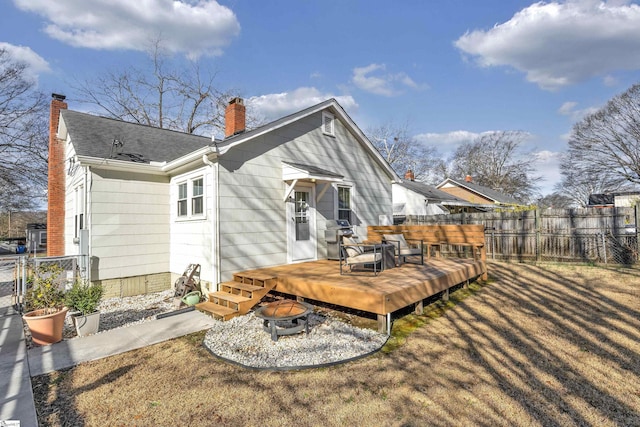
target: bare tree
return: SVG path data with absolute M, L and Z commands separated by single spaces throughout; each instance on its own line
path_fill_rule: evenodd
M 47 149 L 48 143 L 47 132 L 46 99 L 44 95 L 36 90 L 36 82 L 28 76 L 27 64 L 14 60 L 6 49 L 0 49 L 0 211 L 12 211 L 32 208 L 43 202 L 47 177 Z
M 589 166 L 590 164 L 574 160 L 577 150 L 570 150 L 561 157 L 560 169 L 563 180 L 554 187 L 556 192 L 570 198 L 577 206 L 584 207 L 588 205 L 590 195 L 632 190 L 634 185 L 628 181 L 623 177 L 610 170 L 602 171 L 604 170 L 597 171 Z
M 95 111 L 121 120 L 190 133 L 206 135 L 215 134 L 224 129 L 224 108 L 231 97 L 230 93 L 217 89 L 215 83 L 216 73 L 209 70 L 203 70 L 199 63 L 185 60 L 179 61 L 163 54 L 160 41 L 155 41 L 149 56 L 150 60 L 146 67 L 109 71 L 95 79 L 78 83 L 74 86 L 80 101 L 97 106 L 100 111 Z
M 635 184 L 640 184 L 640 84 L 635 84 L 625 92 L 613 98 L 602 108 L 574 125 L 569 142 L 568 155 L 562 167 L 568 177 L 575 175 L 585 176 L 590 178 L 599 177 L 599 180 L 607 183 L 606 190 L 613 186 L 618 186 L 624 181 Z
M 571 198 L 562 193 L 556 192 L 543 196 L 536 201 L 536 205 L 540 208 L 545 209 L 545 208 L 564 209 L 575 207 L 575 201 Z
M 408 170 L 412 170 L 416 180 L 431 184 L 435 183 L 439 177 L 437 173 L 439 169 L 438 166 L 441 160 L 435 148 L 424 145 L 411 136 L 408 129 L 408 124 L 400 125 L 391 123 L 367 130 L 367 135 L 370 140 L 395 171 L 402 177 Z
M 465 143 L 459 146 L 448 162 L 448 166 L 445 171 L 446 176 L 460 178 L 470 175 L 474 182 L 511 196 L 523 202 L 530 202 L 535 198 L 538 192 L 538 183 L 542 178 L 534 174 L 534 167 L 525 153 L 521 152 L 522 145 L 528 136 L 527 132 L 519 131 L 498 131 L 484 134 L 472 142 Z

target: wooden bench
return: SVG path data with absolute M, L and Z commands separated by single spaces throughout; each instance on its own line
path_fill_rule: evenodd
M 486 251 L 485 242 L 484 225 L 473 224 L 465 225 L 406 225 L 384 226 L 368 226 L 368 241 L 381 241 L 384 234 L 403 234 L 406 239 L 418 239 L 423 241 L 427 254 L 427 259 L 431 257 L 432 248 L 435 252 L 436 257 L 440 257 L 442 246 L 447 245 L 471 248 L 474 259 L 486 263 Z M 486 268 L 485 273 L 482 277 L 483 280 L 487 280 Z

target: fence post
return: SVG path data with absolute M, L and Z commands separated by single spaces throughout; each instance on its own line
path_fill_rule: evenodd
M 601 234 L 602 238 L 602 245 L 604 257 L 604 263 L 607 264 L 608 262 L 607 252 L 606 241 L 606 236 L 604 230 L 603 231 Z
M 640 203 L 636 203 L 634 207 L 635 217 L 635 223 L 636 245 L 636 257 L 635 261 L 637 262 L 640 258 L 640 233 L 639 229 L 640 207 Z
M 541 250 L 541 216 L 540 209 L 536 207 L 535 212 L 535 251 L 536 261 L 541 261 L 542 257 Z

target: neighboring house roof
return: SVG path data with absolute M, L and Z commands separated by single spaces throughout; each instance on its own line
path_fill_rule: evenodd
M 611 194 L 593 194 L 589 195 L 588 204 L 589 205 L 612 205 L 613 207 L 615 200 L 615 196 L 612 192 Z
M 404 180 L 403 182 L 398 184 L 407 189 L 423 196 L 430 202 L 453 206 L 475 206 L 476 204 L 463 199 L 440 190 L 435 187 L 419 182 Z
M 201 148 L 212 144 L 211 138 L 117 120 L 69 110 L 61 110 L 63 125 L 72 136 L 71 141 L 77 155 L 98 158 L 114 159 L 138 163 L 163 162 L 169 162 Z
M 493 201 L 498 204 L 517 205 L 522 205 L 523 203 L 508 195 L 484 186 L 472 182 L 468 182 L 464 180 L 456 180 L 451 178 L 447 178 L 437 186 L 438 189 L 449 183 L 468 190 Z

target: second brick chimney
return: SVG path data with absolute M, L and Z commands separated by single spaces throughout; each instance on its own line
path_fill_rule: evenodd
M 245 131 L 246 125 L 246 108 L 243 102 L 242 98 L 238 97 L 231 99 L 225 111 L 225 138 L 226 138 Z
M 406 180 L 415 181 L 415 177 L 414 172 L 410 169 L 408 169 L 404 176 L 405 181 Z
M 60 111 L 67 108 L 64 95 L 52 94 L 52 98 L 50 106 L 49 147 L 48 168 L 48 200 L 47 223 L 47 256 L 64 256 L 65 190 L 65 141 L 58 139 L 57 134 L 60 115 Z
M 466 175 L 465 180 L 465 182 L 471 183 L 473 181 L 471 175 Z

